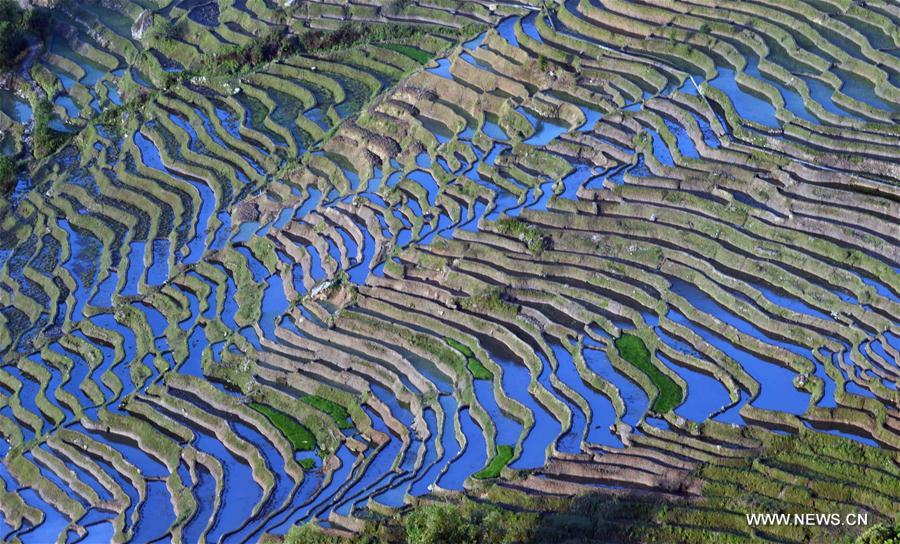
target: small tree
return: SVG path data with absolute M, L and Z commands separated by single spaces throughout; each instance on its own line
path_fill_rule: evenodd
M 18 56 L 24 45 L 24 41 L 21 35 L 21 31 L 18 25 L 8 21 L 0 20 L 0 68 L 6 68 L 11 67 L 14 59 Z
M 10 193 L 15 186 L 16 178 L 16 166 L 13 158 L 5 156 L 0 156 L 0 195 L 6 195 Z
M 21 44 L 21 39 L 17 26 L 9 22 L 0 20 L 0 54 L 5 61 L 18 52 Z
M 11 68 L 16 60 L 27 45 L 26 34 L 31 33 L 40 38 L 45 38 L 49 27 L 49 14 L 47 10 L 39 8 L 24 10 L 13 0 L 0 0 L 0 70 Z
M 868 529 L 864 532 L 856 539 L 855 544 L 900 544 L 900 522 L 889 525 L 887 524 L 878 524 Z
M 179 24 L 174 21 L 160 17 L 156 17 L 153 23 L 152 34 L 153 38 L 162 41 L 167 41 L 179 39 L 182 35 L 182 30 Z
M 422 544 L 453 543 L 466 544 L 476 542 L 477 534 L 473 533 L 474 527 L 468 524 L 458 507 L 451 505 L 435 505 L 422 506 L 408 515 L 405 521 L 405 527 L 408 544 Z
M 408 0 L 389 0 L 383 5 L 382 10 L 386 15 L 393 16 L 400 14 L 408 5 Z
M 34 147 L 33 151 L 35 159 L 41 159 L 55 152 L 62 144 L 65 140 L 64 134 L 51 128 L 50 123 L 53 117 L 53 107 L 50 101 L 45 99 L 39 102 L 34 109 L 34 118 L 33 139 Z

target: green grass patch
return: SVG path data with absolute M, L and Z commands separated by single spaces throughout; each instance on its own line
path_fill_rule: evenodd
M 491 380 L 493 377 L 492 373 L 488 370 L 480 360 L 476 358 L 472 350 L 467 346 L 451 338 L 445 338 L 446 343 L 461 353 L 465 356 L 468 369 L 476 380 Z
M 250 403 L 250 407 L 266 416 L 266 417 L 291 443 L 295 450 L 306 451 L 310 451 L 316 449 L 316 440 L 314 435 L 305 427 L 292 417 L 267 405 L 256 403 Z
M 301 401 L 327 414 L 335 420 L 339 429 L 348 429 L 353 427 L 349 412 L 341 405 L 317 395 L 311 395 L 300 398 Z
M 506 295 L 498 288 L 489 288 L 474 294 L 470 296 L 457 299 L 458 304 L 462 309 L 473 312 L 480 313 L 497 314 L 509 317 L 515 317 L 518 313 L 519 309 L 517 305 L 506 300 Z
M 469 358 L 467 361 L 467 367 L 473 375 L 474 379 L 479 380 L 491 380 L 493 376 L 491 372 L 481 363 L 481 361 L 475 358 Z
M 304 458 L 298 461 L 299 465 L 306 471 L 309 471 L 315 468 L 316 464 L 314 460 L 310 458 Z
M 499 477 L 502 470 L 512 459 L 514 452 L 514 448 L 509 445 L 497 445 L 497 453 L 490 461 L 486 467 L 473 476 L 477 479 L 489 479 Z
M 668 376 L 662 373 L 651 361 L 651 355 L 644 343 L 639 337 L 629 334 L 623 334 L 615 340 L 615 345 L 621 357 L 638 368 L 647 375 L 660 392 L 653 403 L 652 410 L 660 414 L 667 413 L 682 402 L 683 394 L 680 386 Z
M 537 255 L 550 246 L 550 239 L 541 229 L 533 225 L 528 224 L 517 218 L 504 218 L 496 222 L 497 231 L 502 234 L 516 238 L 525 243 L 529 252 L 533 255 Z
M 381 47 L 400 53 L 412 59 L 420 64 L 425 64 L 432 58 L 431 54 L 414 47 L 408 45 L 398 44 L 382 44 Z

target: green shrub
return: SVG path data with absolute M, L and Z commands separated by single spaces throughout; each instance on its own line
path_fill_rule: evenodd
M 298 35 L 290 32 L 285 28 L 280 28 L 254 39 L 246 44 L 228 49 L 221 53 L 207 56 L 201 61 L 198 69 L 182 72 L 181 77 L 186 78 L 198 75 L 211 76 L 219 76 L 243 74 L 262 64 L 302 53 L 309 55 L 349 48 L 369 43 L 405 40 L 424 35 L 424 30 L 411 25 L 396 24 L 384 25 L 345 23 L 335 30 L 308 30 Z M 399 44 L 388 44 L 384 46 L 409 56 L 420 63 L 427 62 L 431 58 L 429 54 L 416 48 Z M 164 23 L 169 26 L 157 30 L 155 35 L 164 37 L 178 31 L 170 29 L 172 23 Z
M 864 532 L 856 539 L 855 544 L 900 544 L 900 523 L 895 523 L 891 525 L 885 524 L 878 524 L 868 529 Z
M 345 23 L 335 31 L 312 30 L 307 31 L 300 36 L 303 52 L 310 54 L 339 49 L 344 49 L 368 43 L 380 43 L 404 41 L 419 37 L 425 37 L 431 34 L 449 34 L 455 36 L 466 35 L 474 31 L 474 28 L 467 26 L 459 30 L 442 27 L 424 27 L 407 24 L 392 23 L 388 24 L 356 23 Z
M 405 520 L 406 540 L 407 544 L 509 544 L 528 541 L 536 528 L 540 516 L 530 512 L 515 512 L 494 506 L 476 503 L 465 499 L 461 504 L 436 504 L 419 507 L 410 513 Z
M 35 37 L 43 39 L 46 35 L 49 25 L 49 16 L 47 11 L 41 8 L 35 8 L 24 10 L 13 0 L 0 0 L 0 71 L 12 68 L 14 63 L 22 52 L 28 45 L 27 35 L 30 34 Z
M 384 4 L 382 8 L 382 12 L 388 15 L 396 16 L 402 12 L 409 4 L 409 0 L 387 0 Z
M 478 313 L 493 313 L 512 317 L 518 314 L 518 306 L 505 300 L 503 294 L 499 288 L 491 288 L 464 298 L 458 300 L 460 307 L 466 310 Z
M 50 123 L 53 117 L 53 107 L 50 101 L 45 99 L 39 102 L 34 109 L 34 126 L 33 131 L 34 155 L 36 159 L 40 159 L 50 155 L 56 151 L 68 139 L 66 134 L 55 130 L 50 127 Z
M 176 21 L 161 17 L 155 17 L 152 28 L 150 32 L 151 37 L 156 40 L 167 41 L 177 40 L 183 37 L 184 31 L 183 27 Z
M 26 44 L 20 32 L 17 28 L 16 24 L 5 20 L 0 20 L 0 62 L 3 68 L 11 68 L 12 60 L 17 57 Z
M 526 244 L 527 250 L 533 255 L 539 255 L 543 250 L 548 248 L 550 239 L 537 227 L 526 223 L 517 218 L 502 218 L 497 223 L 497 230 L 502 234 L 514 237 Z
M 475 528 L 468 524 L 459 509 L 451 505 L 427 505 L 412 512 L 405 521 L 405 526 L 408 544 L 431 544 L 441 542 L 452 543 L 465 543 L 474 542 L 477 535 Z
M 206 57 L 201 62 L 201 68 L 197 71 L 184 75 L 205 75 L 209 76 L 228 75 L 244 73 L 261 64 L 300 53 L 302 48 L 301 39 L 297 36 L 289 33 L 284 29 L 279 29 L 254 39 L 249 43 L 231 48 L 223 53 Z
M 284 544 L 345 544 L 348 540 L 338 536 L 328 534 L 321 530 L 314 523 L 307 523 L 305 524 L 291 527 L 290 531 L 284 540 Z
M 15 160 L 10 157 L 4 156 L 0 156 L 0 196 L 7 195 L 14 189 L 16 182 L 16 169 Z

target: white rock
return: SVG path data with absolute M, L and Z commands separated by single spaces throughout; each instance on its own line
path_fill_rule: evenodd
M 153 13 L 149 10 L 144 10 L 137 18 L 131 28 L 132 39 L 141 40 L 145 35 L 148 29 L 152 26 L 153 20 Z

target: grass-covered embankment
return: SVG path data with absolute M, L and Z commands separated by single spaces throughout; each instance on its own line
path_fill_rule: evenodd
M 900 477 L 889 453 L 841 438 L 809 432 L 798 435 L 778 435 L 758 429 L 742 432 L 743 438 L 758 441 L 762 451 L 756 459 L 711 461 L 700 466 L 696 474 L 704 481 L 702 496 L 693 501 L 672 502 L 641 495 L 612 496 L 603 492 L 571 498 L 529 494 L 498 485 L 489 489 L 476 501 L 471 499 L 419 505 L 402 516 L 370 520 L 358 535 L 350 539 L 323 534 L 310 525 L 293 528 L 284 543 L 419 543 L 462 542 L 479 543 L 611 542 L 700 543 L 757 541 L 760 530 L 774 541 L 790 543 L 831 542 L 838 544 L 888 544 L 900 537 L 900 526 L 890 518 L 897 510 L 888 498 L 895 494 Z M 753 512 L 804 513 L 838 513 L 841 518 L 861 512 L 853 503 L 867 504 L 868 525 L 781 525 L 750 527 L 745 515 Z

